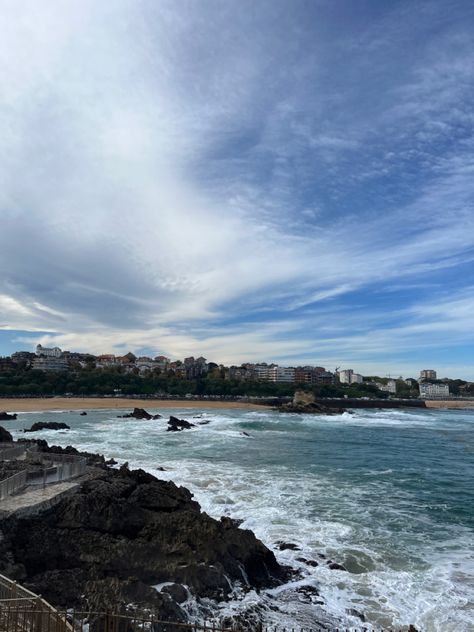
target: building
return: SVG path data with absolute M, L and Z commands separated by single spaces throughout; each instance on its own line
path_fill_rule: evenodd
M 252 378 L 258 381 L 267 381 L 276 382 L 277 374 L 277 365 L 273 364 L 261 363 L 260 364 L 246 365 L 250 370 L 252 375 Z
M 318 371 L 314 370 L 312 376 L 312 384 L 318 385 L 325 384 L 335 384 L 335 375 L 327 370 L 322 371 Z
M 421 370 L 419 380 L 436 380 L 437 378 L 437 374 L 435 370 Z
M 59 358 L 62 356 L 62 352 L 60 348 L 59 347 L 49 348 L 44 347 L 40 344 L 38 344 L 36 348 L 36 355 L 39 356 Z
M 46 356 L 42 355 L 33 359 L 32 364 L 32 368 L 36 370 L 55 372 L 66 371 L 68 368 L 68 363 L 66 359 L 60 357 L 50 356 Z
M 428 399 L 440 398 L 449 397 L 449 385 L 445 384 L 434 384 L 426 382 L 421 382 L 419 386 L 420 397 Z
M 389 379 L 386 384 L 381 383 L 377 382 L 376 384 L 377 388 L 381 391 L 390 393 L 391 394 L 396 394 L 397 389 L 397 385 L 396 380 L 392 379 Z
M 299 384 L 311 384 L 313 380 L 313 368 L 310 366 L 303 367 L 297 367 L 294 369 L 295 377 L 294 381 Z
M 295 382 L 295 369 L 292 367 L 276 367 L 276 382 L 280 382 L 291 383 Z
M 352 374 L 350 382 L 351 384 L 356 383 L 363 383 L 363 377 L 361 374 L 353 373 Z
M 353 372 L 352 368 L 347 370 L 342 370 L 338 371 L 338 375 L 339 381 L 342 384 L 350 384 Z
M 110 367 L 118 365 L 115 355 L 111 354 L 103 354 L 96 357 L 96 366 L 99 368 Z

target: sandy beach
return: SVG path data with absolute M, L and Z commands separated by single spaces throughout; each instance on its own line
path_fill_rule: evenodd
M 131 410 L 135 407 L 150 409 L 157 408 L 161 409 L 194 408 L 210 409 L 217 408 L 261 409 L 266 407 L 262 405 L 236 401 L 174 400 L 133 399 L 121 398 L 59 398 L 36 398 L 0 399 L 0 411 L 13 412 L 21 412 L 71 410 L 116 409 L 127 409 Z
M 445 409 L 453 409 L 474 408 L 474 399 L 469 400 L 426 400 L 425 402 L 426 408 Z

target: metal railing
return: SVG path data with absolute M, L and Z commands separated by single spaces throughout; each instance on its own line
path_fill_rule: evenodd
M 28 471 L 24 470 L 19 472 L 4 480 L 0 481 L 0 500 L 1 500 L 14 493 L 19 491 L 25 487 L 27 483 L 27 472 Z
M 65 481 L 85 474 L 87 470 L 87 460 L 86 458 L 73 455 L 67 455 L 51 453 L 38 453 L 34 455 L 34 459 L 41 462 L 45 468 L 47 466 L 54 468 L 56 475 L 48 474 L 48 482 L 56 482 Z M 33 480 L 30 484 L 35 484 Z
M 3 447 L 3 445 L 0 445 L 0 459 L 5 461 L 17 459 L 25 454 L 26 450 L 26 446 L 19 446 L 10 444 L 10 447 Z
M 0 574 L 0 631 L 5 632 L 74 632 L 73 628 L 64 615 L 51 606 L 48 602 L 29 590 L 4 576 Z

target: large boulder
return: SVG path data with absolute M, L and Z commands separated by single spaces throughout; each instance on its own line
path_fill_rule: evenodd
M 34 432 L 42 430 L 69 430 L 70 428 L 68 425 L 62 422 L 37 422 L 32 425 L 30 429 L 25 429 L 24 432 Z
M 54 508 L 39 515 L 5 519 L 1 525 L 4 538 L 0 550 L 0 572 L 15 572 L 13 578 L 19 580 L 57 606 L 80 608 L 84 606 L 83 598 L 96 609 L 117 608 L 133 603 L 152 610 L 161 618 L 179 619 L 186 617 L 171 594 L 159 594 L 149 588 L 159 583 L 171 582 L 187 586 L 194 596 L 215 599 L 224 599 L 231 596 L 231 582 L 239 581 L 257 589 L 280 582 L 285 574 L 272 553 L 250 531 L 241 529 L 231 520 L 218 521 L 201 512 L 190 491 L 171 482 L 160 481 L 142 470 L 131 471 L 123 467 L 118 470 L 96 470 L 96 475 L 85 482 L 74 495 L 64 498 Z
M 6 443 L 13 442 L 13 438 L 10 432 L 9 432 L 4 428 L 0 426 L 0 443 Z
M 315 401 L 315 395 L 311 392 L 299 390 L 295 392 L 292 402 L 280 405 L 276 410 L 280 412 L 306 414 L 320 414 L 324 415 L 341 414 L 346 411 L 343 409 L 335 409 L 321 404 Z
M 0 420 L 4 421 L 11 420 L 16 420 L 17 418 L 17 414 L 10 414 L 4 411 L 2 412 L 0 412 Z
M 152 415 L 142 408 L 135 407 L 132 412 L 133 413 L 128 413 L 124 415 L 120 415 L 117 417 L 124 418 L 132 418 L 140 420 L 153 420 L 161 418 L 161 415 L 157 414 L 156 415 Z
M 180 431 L 184 429 L 189 429 L 196 426 L 184 419 L 179 419 L 173 416 L 170 416 L 168 423 L 167 431 Z

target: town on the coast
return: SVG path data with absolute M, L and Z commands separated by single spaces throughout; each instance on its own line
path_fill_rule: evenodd
M 58 347 L 50 348 L 37 344 L 35 352 L 18 351 L 7 357 L 0 357 L 0 397 L 24 396 L 76 395 L 121 396 L 137 395 L 155 397 L 171 396 L 209 398 L 251 396 L 292 396 L 296 389 L 311 390 L 319 397 L 338 397 L 372 399 L 438 399 L 472 397 L 474 393 L 474 382 L 459 379 L 439 378 L 435 369 L 422 369 L 417 377 L 365 376 L 349 368 L 345 369 L 338 367 L 331 371 L 321 366 L 285 366 L 264 362 L 227 366 L 210 361 L 203 357 L 187 357 L 182 360 L 173 360 L 163 355 L 153 357 L 136 355 L 130 352 L 124 355 L 106 354 L 98 355 L 62 350 Z

